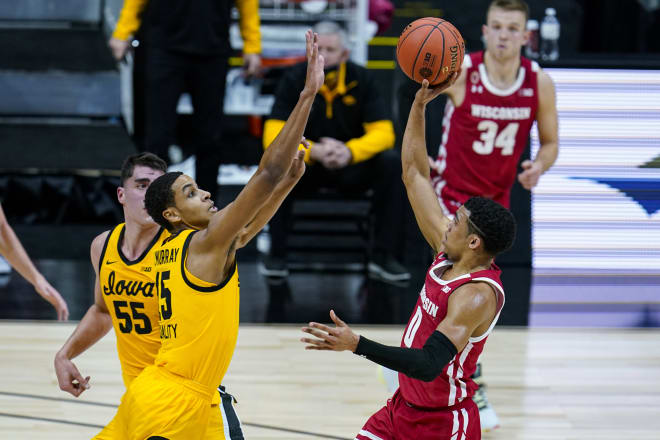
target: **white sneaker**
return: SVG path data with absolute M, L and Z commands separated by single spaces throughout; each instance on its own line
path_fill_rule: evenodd
M 472 378 L 479 387 L 476 391 L 473 397 L 473 401 L 477 404 L 481 422 L 481 428 L 483 432 L 487 432 L 499 428 L 500 425 L 498 417 L 495 411 L 488 401 L 486 393 L 486 386 L 483 379 L 481 362 L 478 362 L 476 371 L 472 376 Z
M 499 419 L 495 411 L 488 401 L 485 392 L 484 387 L 480 386 L 473 397 L 473 399 L 478 406 L 481 424 L 481 428 L 483 432 L 491 431 L 500 427 Z

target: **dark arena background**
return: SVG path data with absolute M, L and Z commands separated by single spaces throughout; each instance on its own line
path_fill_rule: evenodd
M 506 305 L 483 356 L 490 401 L 500 416 L 501 428 L 483 435 L 493 439 L 657 439 L 660 431 L 660 211 L 660 2 L 652 0 L 528 0 L 532 18 L 541 23 L 548 7 L 554 8 L 561 26 L 558 60 L 538 62 L 555 82 L 559 127 L 559 159 L 530 193 L 515 183 L 511 205 L 519 226 L 514 247 L 496 260 L 505 273 Z M 124 391 L 112 333 L 76 361 L 97 381 L 78 401 L 59 390 L 52 366 L 53 357 L 93 302 L 94 275 L 89 256 L 92 238 L 124 220 L 116 195 L 123 158 L 145 149 L 145 36 L 138 31 L 128 56 L 116 63 L 107 45 L 123 0 L 22 0 L 0 2 L 0 202 L 8 221 L 38 269 L 68 302 L 69 322 L 57 322 L 55 311 L 19 273 L 0 262 L 0 439 L 89 439 L 110 420 Z M 271 243 L 267 229 L 238 253 L 241 293 L 239 342 L 227 379 L 250 439 L 351 438 L 388 397 L 379 369 L 362 359 L 303 351 L 298 328 L 309 321 L 327 322 L 330 308 L 360 332 L 397 346 L 415 304 L 432 257 L 407 202 L 402 213 L 403 231 L 391 233 L 399 259 L 412 275 L 408 282 L 392 283 L 371 275 L 367 267 L 373 254 L 373 215 L 369 193 L 346 197 L 329 190 L 295 203 L 289 243 L 288 278 L 263 277 L 257 270 Z M 428 15 L 449 20 L 461 31 L 468 52 L 482 50 L 481 29 L 489 1 L 393 1 L 391 17 L 368 23 L 379 2 L 366 0 L 259 0 L 263 51 L 261 75 L 249 81 L 241 78 L 241 41 L 236 9 L 229 35 L 232 45 L 221 126 L 218 208 L 232 201 L 254 172 L 263 152 L 261 138 L 279 80 L 288 66 L 304 58 L 304 31 L 319 20 L 335 20 L 348 32 L 352 61 L 365 66 L 376 78 L 394 122 L 398 150 L 417 86 L 396 66 L 395 51 L 399 33 L 411 21 Z M 195 174 L 193 111 L 190 95 L 183 93 L 178 104 L 177 144 L 170 149 L 171 169 Z M 446 98 L 440 97 L 427 107 L 428 154 L 437 155 Z M 535 156 L 540 143 L 534 127 L 523 159 Z

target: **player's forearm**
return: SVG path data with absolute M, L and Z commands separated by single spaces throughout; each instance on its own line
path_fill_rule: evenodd
M 241 248 L 251 241 L 251 239 L 261 231 L 265 225 L 269 222 L 298 181 L 298 179 L 284 178 L 278 185 L 269 199 L 260 210 L 252 221 L 246 227 L 241 235 L 237 248 Z
M 103 311 L 94 303 L 88 310 L 72 334 L 56 355 L 69 359 L 73 359 L 88 349 L 109 332 L 112 327 L 112 320 L 109 314 Z
M 402 142 L 402 165 L 404 182 L 418 174 L 428 178 L 430 177 L 430 168 L 427 155 L 425 135 L 425 105 L 415 100 L 411 108 L 406 128 Z
M 449 339 L 442 332 L 434 331 L 427 341 L 422 349 L 418 349 L 388 346 L 377 343 L 361 336 L 354 354 L 361 355 L 374 362 L 393 370 L 398 371 L 412 378 L 427 381 L 434 380 L 457 353 L 457 349 Z
M 43 276 L 36 268 L 30 259 L 15 233 L 9 224 L 5 222 L 0 227 L 0 252 L 7 260 L 14 269 L 18 272 L 29 282 L 33 285 L 37 282 L 38 278 Z
M 291 163 L 291 159 L 294 155 L 300 144 L 307 122 L 315 96 L 315 94 L 305 89 L 300 93 L 300 97 L 294 109 L 282 129 L 274 139 L 269 148 L 266 149 L 260 163 L 259 168 L 267 170 L 278 182 L 288 170 Z
M 536 162 L 540 163 L 544 174 L 547 171 L 552 167 L 556 160 L 558 156 L 558 142 L 554 141 L 552 142 L 547 142 L 541 145 L 534 160 Z

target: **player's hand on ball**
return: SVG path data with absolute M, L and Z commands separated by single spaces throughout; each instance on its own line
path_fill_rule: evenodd
M 341 351 L 348 350 L 353 352 L 356 350 L 359 340 L 359 336 L 352 331 L 349 326 L 338 317 L 332 309 L 329 314 L 336 327 L 332 328 L 323 324 L 311 322 L 308 327 L 303 327 L 302 331 L 316 337 L 314 338 L 301 338 L 301 342 L 308 344 L 304 349 L 311 350 L 324 350 Z
M 422 103 L 424 105 L 431 101 L 441 94 L 443 91 L 454 83 L 458 77 L 459 73 L 455 72 L 449 76 L 447 80 L 440 84 L 431 88 L 427 79 L 423 79 L 421 87 L 416 94 L 415 101 Z

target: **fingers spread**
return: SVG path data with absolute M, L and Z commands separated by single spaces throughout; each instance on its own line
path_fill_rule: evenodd
M 327 333 L 330 333 L 332 329 L 329 327 L 323 324 L 312 322 L 311 324 L 310 322 L 310 327 L 317 329 L 318 329 Z
M 334 323 L 338 326 L 346 326 L 345 322 L 340 319 L 332 309 L 330 312 L 330 316 Z

